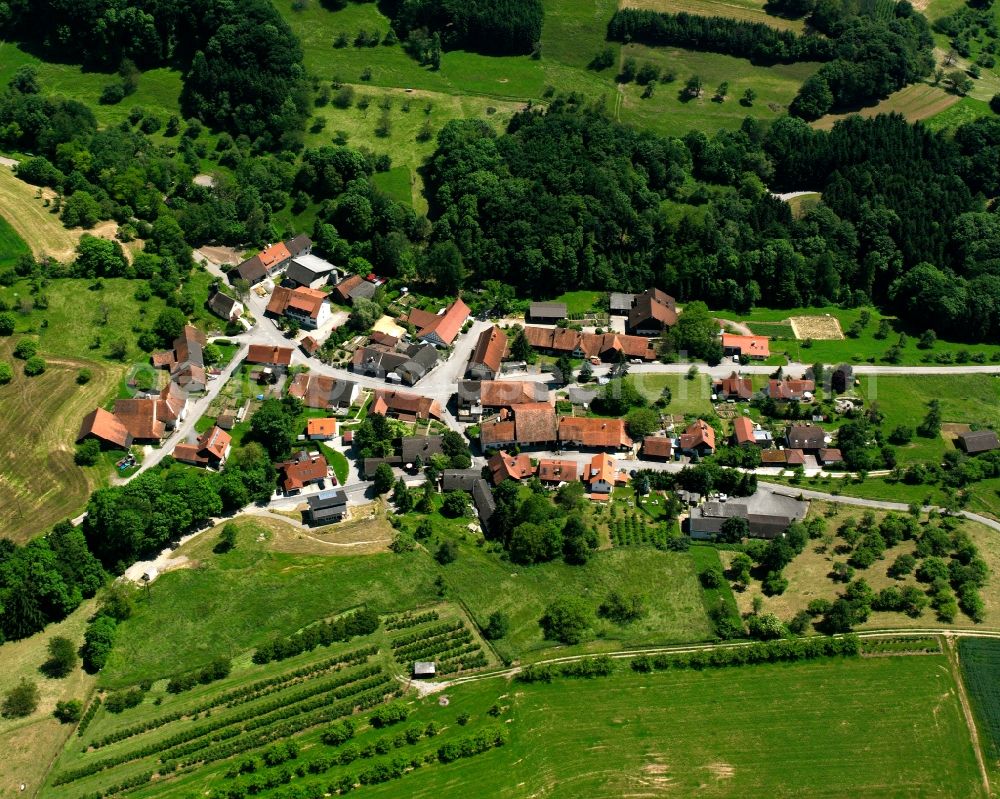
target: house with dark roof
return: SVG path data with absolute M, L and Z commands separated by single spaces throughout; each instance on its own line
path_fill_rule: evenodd
M 558 422 L 558 439 L 562 447 L 570 447 L 617 450 L 630 448 L 634 442 L 627 434 L 624 419 L 617 419 L 562 416 Z
M 540 481 L 546 484 L 557 484 L 565 482 L 575 482 L 578 478 L 578 465 L 576 461 L 564 459 L 539 459 L 537 469 L 537 475 Z
M 722 343 L 724 354 L 728 355 L 745 356 L 751 359 L 760 360 L 770 357 L 769 344 L 769 338 L 765 336 L 749 335 L 742 335 L 722 333 Z
M 670 437 L 662 435 L 651 435 L 644 438 L 641 451 L 642 459 L 651 460 L 669 461 L 673 459 L 673 442 Z
M 635 296 L 627 316 L 626 331 L 630 334 L 642 336 L 654 336 L 660 334 L 663 330 L 676 324 L 677 320 L 676 302 L 673 297 L 655 288 L 651 288 L 642 293 Z
M 319 492 L 307 498 L 307 509 L 303 513 L 303 518 L 306 523 L 314 525 L 334 523 L 343 519 L 348 515 L 347 496 L 343 489 L 338 488 Z
M 996 433 L 991 430 L 978 430 L 958 434 L 957 440 L 962 449 L 968 454 L 973 455 L 979 454 L 1000 448 L 1000 442 Z
M 508 338 L 502 329 L 494 325 L 481 333 L 470 357 L 466 371 L 466 377 L 477 380 L 494 380 L 501 370 L 501 364 L 508 348 Z
M 84 417 L 76 440 L 78 443 L 89 438 L 94 438 L 104 445 L 121 448 L 126 450 L 132 445 L 132 436 L 123 423 L 113 414 L 99 407 Z
M 294 256 L 287 268 L 284 276 L 285 280 L 300 287 L 315 288 L 336 281 L 336 269 L 332 264 L 317 256 L 307 253 L 298 256 Z
M 431 456 L 443 454 L 443 437 L 439 435 L 429 435 L 427 436 L 406 436 L 401 439 L 400 446 L 401 457 L 404 465 L 408 465 L 420 463 L 426 464 Z
M 206 390 L 207 376 L 204 363 L 203 350 L 207 342 L 204 333 L 191 325 L 185 325 L 181 335 L 174 341 L 172 350 L 153 353 L 152 362 L 155 368 L 165 368 L 169 370 L 171 380 L 187 391 L 194 392 Z
M 402 456 L 398 455 L 392 455 L 390 456 L 365 458 L 362 465 L 362 469 L 365 479 L 372 479 L 378 467 L 384 463 L 391 467 L 400 469 L 404 466 Z
M 372 299 L 377 291 L 377 286 L 357 275 L 349 275 L 336 284 L 333 293 L 337 300 L 342 303 L 348 303 L 353 301 L 358 298 Z
M 476 509 L 480 519 L 481 526 L 486 530 L 496 510 L 496 504 L 491 490 L 486 480 L 481 477 L 473 483 L 472 492 L 473 503 Z
M 292 256 L 284 242 L 279 242 L 266 248 L 261 252 L 241 263 L 230 275 L 231 279 L 241 278 L 253 285 L 269 277 L 273 277 L 287 266 Z
M 308 407 L 323 410 L 330 410 L 347 408 L 356 403 L 360 394 L 360 386 L 355 382 L 309 372 L 299 372 L 293 379 L 288 391 L 289 395 L 300 400 Z
M 715 450 L 715 431 L 708 423 L 700 419 L 692 423 L 679 437 L 678 442 L 680 450 L 686 454 L 696 453 L 702 456 L 713 454 Z
M 407 321 L 418 329 L 415 336 L 418 340 L 424 341 L 438 347 L 449 347 L 461 331 L 471 312 L 469 308 L 461 298 L 457 299 L 442 311 L 436 314 L 418 309 L 412 309 L 407 317 Z
M 786 432 L 786 443 L 788 448 L 795 449 L 814 454 L 826 447 L 825 439 L 826 435 L 823 428 L 808 424 L 794 424 L 789 426 Z
M 323 482 L 327 478 L 329 471 L 329 466 L 324 456 L 318 452 L 309 453 L 303 450 L 292 456 L 289 460 L 274 464 L 279 474 L 279 484 L 286 495 L 296 494 L 306 486 Z
M 231 322 L 235 321 L 241 317 L 244 311 L 244 307 L 242 303 L 217 289 L 211 296 L 208 301 L 208 308 L 219 317 Z
M 533 476 L 536 471 L 529 456 L 523 453 L 514 456 L 500 449 L 486 461 L 491 473 L 493 484 L 498 485 L 505 480 L 510 479 L 517 481 Z
M 472 492 L 476 481 L 482 480 L 481 470 L 477 469 L 446 469 L 442 471 L 441 482 L 442 490 L 446 492 L 456 490 L 468 492 Z
M 728 377 L 713 381 L 713 393 L 721 400 L 749 401 L 753 394 L 752 383 L 750 377 L 742 377 L 734 371 Z
M 732 498 L 726 501 L 709 501 L 692 509 L 687 522 L 688 531 L 691 538 L 700 540 L 713 539 L 721 532 L 723 525 L 728 518 L 743 518 L 748 521 L 750 537 L 772 539 L 784 533 L 793 522 L 802 520 L 808 511 L 809 503 L 769 491 L 759 490 L 750 497 Z
M 399 344 L 395 350 L 388 350 L 380 345 L 370 345 L 358 348 L 353 354 L 351 368 L 353 372 L 413 386 L 438 364 L 439 356 L 435 347 L 429 344 L 415 344 L 407 345 Z
M 313 243 L 311 239 L 306 234 L 298 234 L 285 242 L 286 248 L 293 259 L 311 254 Z
M 528 320 L 537 323 L 550 324 L 554 324 L 561 320 L 567 319 L 567 307 L 566 303 L 560 302 L 533 302 L 529 305 Z
M 632 307 L 636 295 L 631 293 L 611 292 L 609 295 L 609 311 L 611 315 L 627 316 Z
M 183 443 L 176 445 L 171 454 L 175 460 L 201 467 L 220 468 L 225 462 L 229 455 L 231 448 L 231 435 L 217 426 L 213 426 L 199 437 L 196 443 L 192 444 Z

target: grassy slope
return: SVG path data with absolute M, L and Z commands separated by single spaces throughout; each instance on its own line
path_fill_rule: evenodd
M 4 536 L 22 542 L 62 519 L 78 514 L 96 483 L 102 480 L 99 468 L 82 469 L 73 463 L 73 446 L 82 417 L 111 394 L 121 372 L 121 368 L 75 359 L 49 359 L 46 373 L 30 379 L 23 375 L 23 362 L 13 359 L 11 353 L 19 337 L 0 339 L 0 360 L 12 364 L 15 377 L 10 384 L 0 387 L 0 453 L 0 528 Z M 90 368 L 92 381 L 81 387 L 75 381 L 80 367 Z
M 0 165 L 0 212 L 8 221 L 13 230 L 36 255 L 48 254 L 63 261 L 71 257 L 82 231 L 78 229 L 68 230 L 62 226 L 57 215 L 52 213 L 37 196 L 37 188 L 17 179 L 10 168 Z
M 30 254 L 31 250 L 6 219 L 0 216 L 0 268 L 12 266 L 20 255 Z
M 982 796 L 970 738 L 955 695 L 955 684 L 943 656 L 926 656 L 751 667 L 698 673 L 680 672 L 519 686 L 508 698 L 514 705 L 510 744 L 500 750 L 438 770 L 429 769 L 404 778 L 407 782 L 365 789 L 370 797 L 399 797 L 401 789 L 415 799 L 478 795 L 498 797 L 604 797 L 634 795 L 816 797 L 875 795 L 882 797 L 938 796 Z M 484 682 L 449 692 L 454 701 L 491 690 Z M 432 697 L 423 712 L 434 712 Z

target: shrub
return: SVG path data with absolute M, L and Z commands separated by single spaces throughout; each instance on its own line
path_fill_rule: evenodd
M 575 597 L 563 597 L 552 602 L 546 609 L 539 623 L 545 634 L 546 638 L 568 644 L 580 643 L 590 634 L 592 625 L 592 617 L 589 608 L 579 599 Z
M 43 664 L 42 669 L 46 676 L 57 678 L 65 677 L 77 666 L 78 660 L 76 648 L 71 640 L 63 636 L 55 636 L 48 643 L 48 648 L 49 659 Z
M 38 705 L 40 697 L 37 685 L 22 678 L 19 684 L 6 693 L 0 711 L 5 718 L 19 718 L 27 716 L 34 712 Z
M 92 378 L 92 372 L 88 369 L 84 368 L 84 369 L 79 370 L 76 379 L 77 384 L 82 385 L 89 383 Z
M 484 631 L 486 638 L 490 640 L 497 640 L 505 637 L 509 630 L 509 616 L 505 613 L 499 610 L 493 612 L 490 616 Z
M 13 353 L 16 358 L 23 360 L 29 359 L 37 353 L 37 343 L 34 339 L 22 338 L 15 347 Z
M 77 445 L 74 457 L 74 462 L 80 466 L 91 466 L 97 463 L 101 453 L 100 443 L 95 439 L 86 439 Z
M 0 336 L 9 336 L 14 333 L 16 325 L 16 318 L 13 313 L 5 311 L 0 313 Z
M 25 362 L 24 369 L 24 374 L 29 377 L 38 376 L 45 372 L 47 365 L 43 358 L 35 356 L 30 358 Z
M 58 701 L 54 711 L 54 717 L 62 723 L 76 723 L 81 719 L 83 712 L 83 703 L 79 700 Z
M 0 362 L 0 385 L 5 385 L 11 382 L 13 378 L 13 371 L 9 363 Z

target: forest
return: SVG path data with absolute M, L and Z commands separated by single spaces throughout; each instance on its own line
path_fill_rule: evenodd
M 438 34 L 444 49 L 464 49 L 489 54 L 521 54 L 534 52 L 541 38 L 543 12 L 541 0 L 383 0 L 380 6 L 384 13 L 392 19 L 395 32 L 402 40 L 414 33 L 421 39 L 429 32 Z
M 894 5 L 891 18 L 885 21 L 871 16 L 860 15 L 857 10 L 828 3 L 816 5 L 807 20 L 816 33 L 801 36 L 760 23 L 682 13 L 674 14 L 632 9 L 618 10 L 609 24 L 608 39 L 624 42 L 635 41 L 654 46 L 668 45 L 715 52 L 746 58 L 755 63 L 767 64 L 813 61 L 827 62 L 804 83 L 789 110 L 795 115 L 812 121 L 831 111 L 843 110 L 884 97 L 930 73 L 933 67 L 931 30 L 926 20 L 905 0 Z

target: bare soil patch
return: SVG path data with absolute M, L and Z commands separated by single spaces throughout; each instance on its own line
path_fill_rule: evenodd
M 794 336 L 800 340 L 808 339 L 819 340 L 841 340 L 845 338 L 838 319 L 831 316 L 800 316 L 789 318 Z

